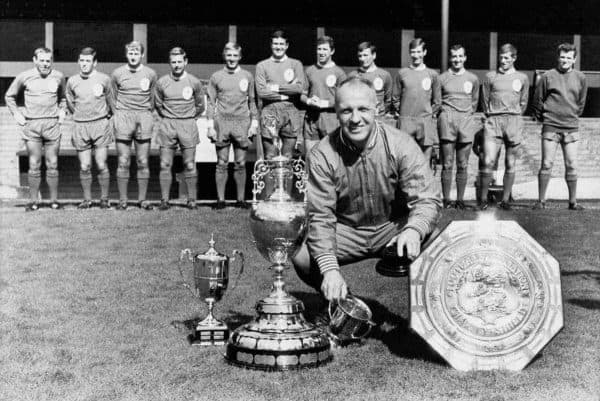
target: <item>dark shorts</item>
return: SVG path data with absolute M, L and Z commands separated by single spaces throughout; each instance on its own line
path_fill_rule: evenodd
M 332 110 L 330 111 L 307 111 L 305 115 L 303 131 L 303 135 L 304 139 L 317 141 L 334 131 L 339 127 L 339 122 L 336 113 Z
M 71 139 L 72 144 L 77 151 L 84 151 L 89 150 L 95 147 L 102 147 L 109 146 L 114 140 L 111 120 L 107 118 L 102 118 L 102 119 L 86 122 L 74 122 L 74 130 Z
M 397 123 L 398 128 L 411 135 L 420 146 L 432 146 L 439 143 L 437 132 L 436 125 L 432 117 L 404 117 L 400 116 Z
M 134 111 L 132 110 L 116 110 L 112 119 L 113 121 L 115 137 L 117 140 L 130 141 L 133 139 L 140 140 L 148 140 L 152 138 L 152 133 L 154 122 L 154 118 L 151 111 L 147 110 Z
M 248 133 L 251 123 L 250 118 L 230 118 L 216 117 L 214 120 L 214 126 L 217 133 L 217 138 L 214 144 L 218 147 L 224 147 L 233 144 L 241 148 L 247 148 L 251 142 L 248 137 Z
M 157 142 L 160 147 L 171 148 L 177 148 L 178 145 L 181 149 L 194 148 L 200 143 L 198 129 L 196 124 L 196 120 L 192 118 L 188 119 L 177 119 L 163 118 L 159 125 L 158 129 Z
M 22 137 L 25 141 L 40 142 L 42 143 L 59 141 L 61 137 L 60 125 L 58 122 L 58 118 L 41 118 L 39 119 L 28 119 L 23 127 L 22 133 Z
M 520 144 L 523 140 L 522 127 L 523 125 L 521 116 L 517 115 L 498 115 L 494 116 L 491 116 L 486 119 L 484 125 L 484 141 L 494 141 L 497 143 L 504 143 L 509 146 L 515 146 Z
M 559 143 L 566 144 L 576 142 L 580 139 L 579 131 L 565 132 L 554 132 L 548 131 L 541 134 L 543 139 Z
M 454 111 L 448 111 L 444 110 L 440 114 L 437 121 L 438 123 L 438 132 L 440 141 L 445 141 L 461 143 L 469 143 L 473 142 L 475 134 L 483 128 L 481 120 L 472 114 Z
M 272 131 L 278 136 L 290 138 L 297 138 L 298 136 L 300 123 L 300 117 L 298 109 L 291 103 L 287 102 L 275 102 L 265 106 L 262 110 L 261 115 L 261 135 L 266 138 L 271 138 L 274 136 Z

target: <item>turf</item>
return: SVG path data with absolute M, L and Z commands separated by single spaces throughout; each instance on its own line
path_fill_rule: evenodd
M 408 328 L 408 283 L 405 278 L 395 279 L 380 276 L 374 272 L 374 259 L 346 267 L 343 272 L 353 292 L 369 303 L 380 326 L 362 345 L 335 350 L 333 363 L 317 369 L 276 373 L 252 371 L 230 366 L 223 359 L 224 347 L 201 347 L 188 345 L 186 323 L 206 313 L 205 307 L 182 288 L 176 264 L 181 248 L 206 251 L 211 232 L 215 232 L 216 249 L 229 254 L 235 247 L 246 254 L 246 269 L 237 288 L 229 290 L 215 312 L 233 328 L 254 317 L 254 303 L 269 293 L 271 272 L 253 244 L 246 211 L 231 209 L 214 211 L 205 206 L 196 211 L 175 208 L 166 212 L 78 210 L 23 212 L 21 208 L 7 206 L 0 208 L 0 400 L 391 400 L 599 400 L 600 396 L 600 214 L 597 209 L 573 213 L 559 208 L 542 211 L 519 210 L 497 213 L 499 218 L 516 220 L 561 263 L 565 327 L 520 374 L 503 371 L 463 373 L 453 370 Z M 314 291 L 300 282 L 291 270 L 286 274 L 289 291 L 304 301 L 310 319 L 320 302 Z M 476 212 L 444 212 L 442 224 L 454 219 L 474 219 Z

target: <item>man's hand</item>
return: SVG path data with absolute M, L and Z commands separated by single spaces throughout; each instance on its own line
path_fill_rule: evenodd
M 208 127 L 207 130 L 207 136 L 209 140 L 213 143 L 216 142 L 217 137 L 217 133 L 214 127 Z
M 14 116 L 15 119 L 18 125 L 23 126 L 26 124 L 26 119 L 23 115 L 19 113 L 15 113 Z
M 279 93 L 279 85 L 277 84 L 268 84 L 267 86 L 268 90 Z
M 348 289 L 346 283 L 338 269 L 333 269 L 325 272 L 323 276 L 323 280 L 321 286 L 321 290 L 328 301 L 336 301 L 341 299 L 345 299 L 348 293 Z
M 415 230 L 411 228 L 407 228 L 393 238 L 386 246 L 391 246 L 396 242 L 398 256 L 405 256 L 413 261 L 420 253 L 421 241 L 420 234 Z
M 253 119 L 247 133 L 249 139 L 256 135 L 258 131 L 258 121 Z
M 62 109 L 60 109 L 58 113 L 58 124 L 62 124 L 64 121 L 66 116 L 66 112 Z

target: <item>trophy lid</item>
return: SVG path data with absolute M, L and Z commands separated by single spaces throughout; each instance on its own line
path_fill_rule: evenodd
M 209 249 L 205 253 L 196 255 L 196 259 L 201 260 L 212 261 L 210 262 L 219 261 L 223 261 L 228 259 L 227 255 L 222 254 L 215 250 L 214 245 L 215 245 L 214 236 L 215 234 L 211 233 L 211 239 L 209 242 Z

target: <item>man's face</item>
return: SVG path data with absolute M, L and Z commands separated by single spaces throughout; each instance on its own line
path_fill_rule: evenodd
M 427 51 L 423 49 L 423 45 L 420 45 L 409 50 L 409 54 L 411 59 L 411 65 L 416 67 L 421 65 L 424 61 L 424 58 L 427 53 Z
M 241 56 L 239 51 L 234 49 L 227 49 L 224 53 L 224 57 L 225 63 L 227 68 L 233 70 L 237 68 L 241 59 Z
M 169 58 L 169 63 L 171 68 L 171 72 L 173 76 L 181 76 L 185 70 L 187 63 L 187 61 L 183 55 L 170 55 Z
M 289 46 L 286 39 L 282 38 L 272 38 L 271 43 L 272 56 L 276 59 L 280 59 L 284 57 Z
M 459 49 L 450 51 L 450 63 L 451 67 L 454 71 L 458 71 L 462 70 L 463 67 L 464 69 L 464 64 L 467 58 L 465 54 L 465 50 L 462 48 Z
M 364 49 L 358 53 L 359 66 L 363 68 L 363 69 L 367 69 L 372 66 L 375 61 L 376 57 L 376 53 L 374 53 L 369 49 Z
M 376 111 L 376 95 L 374 90 L 365 85 L 360 83 L 354 84 L 351 83 L 338 89 L 336 96 L 336 112 L 344 135 L 357 146 L 361 148 L 365 146 L 370 134 L 374 128 Z
M 53 60 L 51 53 L 42 53 L 37 54 L 33 59 L 34 64 L 40 75 L 45 76 L 51 73 Z
M 512 69 L 516 60 L 516 56 L 515 56 L 510 52 L 505 52 L 507 53 L 503 53 L 499 54 L 499 64 L 500 70 L 505 71 Z
M 127 61 L 129 66 L 134 68 L 138 67 L 141 63 L 142 58 L 143 54 L 139 48 L 128 48 L 126 54 Z
M 334 50 L 331 49 L 329 43 L 318 44 L 316 52 L 317 52 L 317 60 L 318 64 L 323 65 L 324 65 L 330 62 L 333 54 L 334 54 Z
M 558 69 L 563 72 L 567 72 L 573 69 L 576 59 L 575 52 L 573 51 L 569 51 L 567 52 L 561 51 L 558 57 Z
M 80 70 L 81 75 L 89 75 L 95 69 L 97 62 L 94 58 L 93 55 L 80 55 L 78 61 L 78 63 Z

